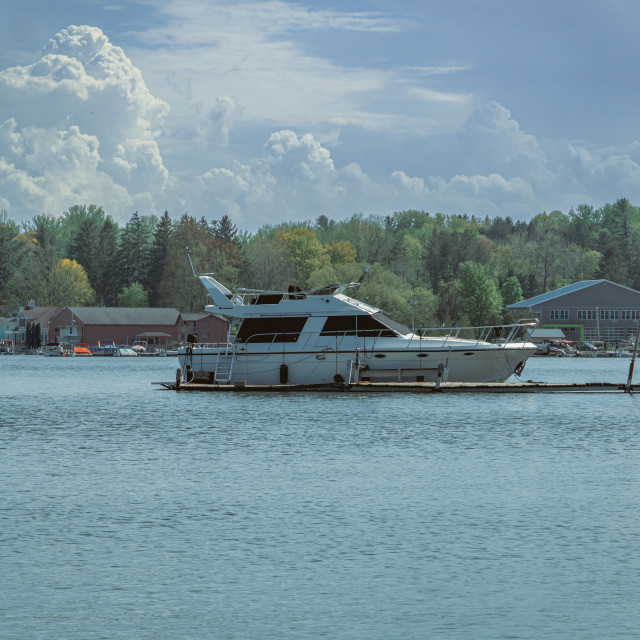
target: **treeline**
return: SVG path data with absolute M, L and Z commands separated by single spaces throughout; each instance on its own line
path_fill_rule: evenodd
M 640 210 L 625 199 L 597 208 L 585 204 L 566 212 L 541 213 L 528 222 L 498 217 L 493 219 L 406 211 L 387 216 L 355 215 L 339 222 L 323 215 L 313 221 L 262 226 L 255 234 L 239 231 L 227 216 L 210 220 L 185 214 L 175 221 L 165 212 L 161 217 L 134 214 L 122 228 L 100 206 L 73 206 L 61 216 L 37 215 L 20 226 L 0 212 L 0 304 L 21 304 L 33 298 L 40 305 L 175 307 L 184 311 L 200 311 L 207 301 L 204 289 L 192 274 L 187 255 L 188 246 L 196 272 L 212 272 L 228 287 L 241 286 L 264 289 L 286 289 L 291 283 L 307 289 L 357 280 L 367 264 L 373 266 L 355 296 L 391 313 L 396 319 L 416 326 L 484 324 L 503 318 L 506 305 L 579 280 L 603 278 L 640 290 Z

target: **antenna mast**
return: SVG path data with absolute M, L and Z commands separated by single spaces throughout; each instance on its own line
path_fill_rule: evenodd
M 190 250 L 190 249 L 187 245 L 186 250 L 188 258 L 194 277 L 197 277 L 193 264 L 191 257 Z

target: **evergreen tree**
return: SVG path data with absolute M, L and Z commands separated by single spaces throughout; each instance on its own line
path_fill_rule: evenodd
M 153 307 L 156 306 L 159 298 L 159 287 L 164 271 L 171 236 L 173 232 L 173 224 L 166 210 L 160 219 L 154 231 L 153 243 L 150 252 L 149 269 L 148 273 L 147 286 L 149 290 L 149 305 Z
M 95 289 L 99 288 L 101 272 L 99 262 L 101 232 L 105 222 L 104 212 L 101 208 L 90 205 L 88 212 L 86 207 L 72 207 L 69 212 L 75 209 L 74 213 L 77 219 L 75 224 L 71 231 L 71 236 L 69 244 L 68 257 L 75 260 L 83 266 L 91 285 Z
M 6 212 L 2 211 L 0 214 L 0 304 L 6 304 L 16 301 L 11 285 L 13 279 L 18 272 L 20 266 L 26 255 L 26 249 L 24 243 L 20 243 L 17 239 L 19 232 L 19 227 L 8 218 Z
M 193 276 L 186 252 L 188 246 L 196 273 L 209 272 L 214 270 L 210 268 L 208 252 L 208 244 L 211 238 L 208 230 L 204 230 L 194 217 L 184 214 L 175 226 L 174 231 L 169 240 L 164 270 L 158 289 L 157 305 L 161 307 L 175 307 L 183 311 L 201 311 L 207 300 L 207 295 L 198 279 Z
M 217 238 L 235 245 L 238 247 L 237 228 L 232 222 L 228 215 L 224 215 L 219 221 L 213 221 L 212 226 L 213 235 Z
M 120 254 L 120 262 L 121 288 L 128 286 L 134 282 L 148 282 L 150 252 L 153 238 L 152 231 L 144 220 L 135 212 L 121 233 Z
M 97 301 L 104 306 L 115 306 L 120 288 L 120 284 L 122 277 L 120 273 L 119 254 L 119 228 L 116 222 L 108 215 L 100 233 L 100 241 L 97 256 L 97 262 L 99 274 L 99 283 L 96 289 Z
M 53 275 L 57 265 L 63 254 L 59 233 L 61 226 L 60 220 L 48 214 L 41 214 L 33 217 L 31 222 L 24 225 L 28 236 L 34 241 L 29 243 L 30 248 L 21 285 L 22 297 L 28 298 L 33 297 L 44 305 L 56 305 L 57 293 L 55 289 L 55 279 Z

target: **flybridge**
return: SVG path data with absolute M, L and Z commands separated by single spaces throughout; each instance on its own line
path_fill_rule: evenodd
M 283 305 L 278 308 L 284 312 L 285 307 L 292 312 L 298 307 L 303 307 L 306 313 L 334 312 L 340 310 L 346 313 L 358 312 L 368 314 L 380 313 L 379 309 L 366 304 L 344 295 L 343 292 L 349 288 L 356 288 L 360 286 L 360 282 L 353 282 L 341 285 L 329 285 L 325 288 L 307 291 L 295 290 L 285 291 L 249 289 L 241 288 L 233 292 L 213 278 L 213 274 L 203 274 L 198 277 L 213 300 L 213 306 L 207 306 L 207 310 L 234 317 L 244 317 L 251 315 L 263 314 L 266 306 Z

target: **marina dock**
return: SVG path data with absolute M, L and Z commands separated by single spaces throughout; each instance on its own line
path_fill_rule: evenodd
M 549 383 L 529 381 L 514 383 L 402 382 L 356 382 L 348 385 L 342 384 L 316 385 L 283 384 L 269 385 L 223 384 L 211 384 L 203 382 L 179 383 L 175 382 L 167 383 L 162 382 L 154 383 L 160 385 L 165 389 L 178 391 L 231 393 L 236 392 L 338 392 L 361 393 L 529 393 L 631 393 L 635 391 L 634 385 L 628 386 L 623 383 L 594 382 L 590 383 Z

